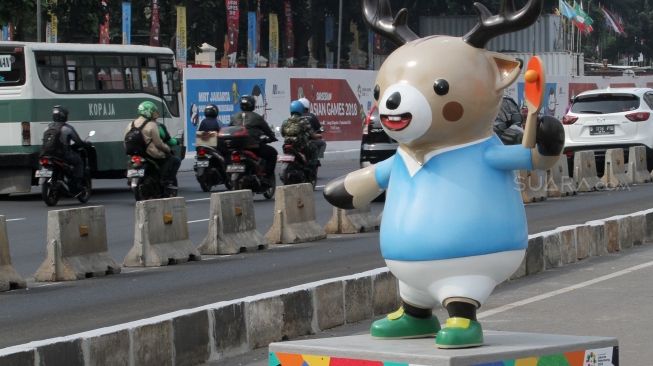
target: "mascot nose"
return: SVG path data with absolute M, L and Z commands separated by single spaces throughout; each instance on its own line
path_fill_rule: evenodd
M 386 107 L 391 110 L 394 110 L 398 108 L 401 103 L 401 96 L 399 92 L 395 92 L 390 95 L 386 102 Z

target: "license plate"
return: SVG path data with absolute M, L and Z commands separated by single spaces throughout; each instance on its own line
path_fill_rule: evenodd
M 137 177 L 144 177 L 144 169 L 129 169 L 127 172 L 127 176 L 128 178 Z
M 283 154 L 285 155 L 279 155 L 278 157 L 278 161 L 281 162 L 292 162 L 296 159 L 295 158 L 293 155 L 289 155 Z
M 245 165 L 239 164 L 230 164 L 232 165 L 228 165 L 226 169 L 226 172 L 231 173 L 240 173 L 245 172 Z
M 615 126 L 613 125 L 599 125 L 597 126 L 590 126 L 590 135 L 611 135 L 615 133 Z
M 40 178 L 40 177 L 47 178 L 52 177 L 53 172 L 51 171 L 53 170 L 44 169 L 40 169 L 42 170 L 37 170 L 35 173 L 35 177 Z
M 196 167 L 209 167 L 209 163 L 211 163 L 207 160 L 199 160 L 197 161 L 196 162 Z

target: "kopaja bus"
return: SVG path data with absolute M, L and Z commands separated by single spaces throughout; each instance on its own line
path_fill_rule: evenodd
M 154 101 L 159 108 L 161 116 L 158 122 L 163 122 L 172 135 L 184 128 L 180 115 L 180 81 L 172 50 L 165 48 L 131 45 L 114 45 L 16 42 L 0 42 L 0 194 L 27 192 L 37 183 L 34 178 L 34 170 L 38 168 L 38 157 L 43 133 L 51 119 L 52 106 L 61 105 L 69 110 L 69 122 L 84 139 L 92 129 L 97 132 L 92 140 L 97 155 L 91 159 L 92 178 L 124 178 L 127 160 L 123 145 L 123 136 L 126 126 L 135 119 L 138 104 L 146 100 Z

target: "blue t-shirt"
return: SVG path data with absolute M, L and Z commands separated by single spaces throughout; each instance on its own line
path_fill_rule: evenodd
M 443 152 L 432 157 L 411 177 L 403 158 L 399 152 L 375 166 L 376 181 L 381 188 L 387 189 L 380 233 L 381 251 L 384 259 L 412 261 L 447 259 L 480 255 L 511 250 L 524 249 L 527 245 L 527 224 L 520 192 L 514 169 L 531 169 L 531 151 L 519 145 L 504 146 L 494 134 L 492 137 L 466 146 Z

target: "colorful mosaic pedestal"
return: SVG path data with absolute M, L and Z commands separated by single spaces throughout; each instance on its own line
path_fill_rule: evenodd
M 619 366 L 618 343 L 616 338 L 593 337 L 490 331 L 484 331 L 485 345 L 481 347 L 455 350 L 445 350 L 437 349 L 433 339 L 391 340 L 380 340 L 372 338 L 369 334 L 274 343 L 269 346 L 269 366 L 275 366 L 413 366 L 427 365 L 440 366 L 460 366 L 464 365 L 477 366 Z

